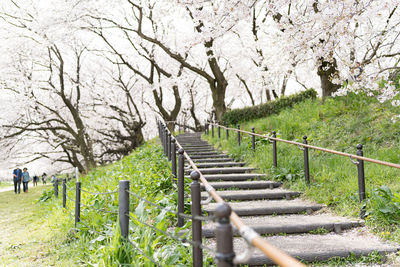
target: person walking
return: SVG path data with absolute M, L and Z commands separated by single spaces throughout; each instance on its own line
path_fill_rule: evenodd
M 28 191 L 28 184 L 30 179 L 29 172 L 28 173 L 26 166 L 23 170 L 22 176 L 23 180 L 23 190 L 26 194 Z
M 17 167 L 17 168 L 13 170 L 13 174 L 14 188 L 15 194 L 20 194 L 20 188 L 22 177 L 22 170 Z
M 42 181 L 44 186 L 46 184 L 47 174 L 44 172 L 42 176 Z
M 33 186 L 37 186 L 37 185 L 39 178 L 37 175 L 34 175 L 33 178 Z

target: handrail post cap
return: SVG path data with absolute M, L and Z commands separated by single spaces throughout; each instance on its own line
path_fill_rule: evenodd
M 307 138 L 306 134 L 305 136 L 304 134 L 303 139 L 306 140 Z
M 219 218 L 220 219 L 226 218 L 230 216 L 232 211 L 231 206 L 226 203 L 219 203 L 215 209 L 214 212 L 215 216 Z
M 176 141 L 175 137 L 174 139 L 173 137 L 171 140 L 172 143 L 175 143 Z
M 200 179 L 200 175 L 199 172 L 195 171 L 192 171 L 190 175 L 191 179 L 197 181 Z
M 179 154 L 184 154 L 184 149 L 182 148 L 181 147 L 178 151 Z
M 273 133 L 275 136 L 276 132 L 277 131 L 272 131 L 272 135 Z
M 255 128 L 253 126 L 252 129 L 253 133 L 255 130 Z
M 363 149 L 363 145 L 362 144 L 358 144 L 357 147 L 358 150 L 362 150 Z

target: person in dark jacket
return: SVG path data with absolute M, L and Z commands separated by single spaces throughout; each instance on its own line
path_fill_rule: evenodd
M 14 188 L 15 194 L 20 194 L 21 185 L 22 177 L 22 170 L 17 167 L 17 168 L 13 170 L 13 174 Z

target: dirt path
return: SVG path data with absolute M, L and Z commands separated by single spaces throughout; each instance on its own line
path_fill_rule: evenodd
M 54 237 L 49 225 L 46 221 L 46 217 L 42 207 L 35 203 L 41 195 L 44 188 L 49 188 L 50 186 L 40 186 L 29 189 L 29 193 L 16 194 L 12 191 L 0 192 L 0 266 L 67 266 L 63 263 L 59 264 L 57 257 L 51 250 Z M 2 191 L 8 189 L 3 187 Z
M 14 189 L 14 187 L 12 186 L 7 186 L 9 187 L 0 188 L 0 193 L 4 192 L 13 191 Z M 33 186 L 32 183 L 29 183 L 29 188 L 30 190 Z M 37 185 L 40 186 L 44 186 L 46 185 L 40 184 Z M 21 185 L 21 191 L 22 189 L 22 183 Z M 47 184 L 46 186 L 48 186 Z

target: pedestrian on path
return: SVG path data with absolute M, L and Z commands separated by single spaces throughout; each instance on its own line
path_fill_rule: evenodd
M 37 185 L 39 178 L 37 175 L 34 175 L 33 178 L 33 186 L 37 186 Z
M 28 184 L 30 179 L 29 172 L 28 173 L 26 166 L 23 170 L 22 176 L 23 180 L 23 190 L 26 194 L 28 191 Z
M 15 194 L 20 194 L 20 187 L 22 179 L 22 170 L 17 167 L 17 168 L 13 170 L 13 174 L 14 188 Z
M 45 185 L 46 184 L 47 174 L 45 173 L 43 173 L 42 178 L 43 185 Z

